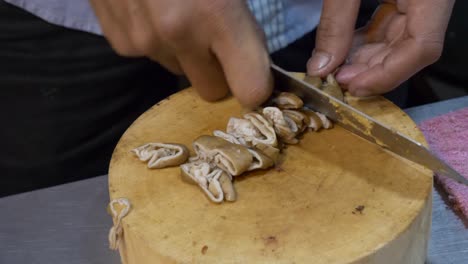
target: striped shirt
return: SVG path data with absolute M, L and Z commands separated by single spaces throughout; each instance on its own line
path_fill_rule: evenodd
M 274 52 L 286 46 L 315 28 L 319 22 L 322 0 L 248 0 L 248 7 L 254 15 L 257 21 L 264 31 L 267 39 L 269 51 Z M 102 32 L 97 19 L 88 1 L 89 0 L 3 0 L 9 3 L 19 7 L 51 23 L 69 28 L 102 35 Z

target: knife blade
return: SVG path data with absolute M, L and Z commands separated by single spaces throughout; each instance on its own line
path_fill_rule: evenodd
M 353 133 L 370 142 L 378 145 L 404 158 L 419 164 L 427 168 L 440 175 L 446 176 L 464 185 L 468 185 L 468 179 L 465 178 L 420 143 L 388 127 L 374 119 L 351 106 L 323 92 L 318 88 L 298 78 L 272 63 L 271 67 L 275 83 L 275 89 L 280 91 L 291 92 L 302 98 L 306 106 L 324 114 L 336 123 Z

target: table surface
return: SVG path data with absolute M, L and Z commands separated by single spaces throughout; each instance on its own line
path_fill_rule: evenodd
M 30 264 L 81 263 L 119 263 L 119 254 L 108 249 L 107 235 L 112 222 L 106 211 L 106 207 L 109 200 L 107 185 L 107 175 L 94 178 L 8 197 L 0 198 L 0 263 Z M 443 201 L 438 193 L 434 190 L 433 201 L 433 217 L 430 245 L 426 264 L 455 264 L 468 263 L 468 231 L 460 220 Z M 429 118 L 468 106 L 468 96 L 412 108 L 404 110 L 418 123 Z

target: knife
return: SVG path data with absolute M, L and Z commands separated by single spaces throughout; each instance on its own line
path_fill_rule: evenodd
M 439 175 L 444 175 L 464 185 L 468 185 L 468 180 L 461 175 L 451 167 L 432 153 L 420 143 L 386 126 L 351 106 L 323 92 L 319 89 L 303 80 L 297 78 L 290 73 L 272 63 L 271 67 L 275 82 L 275 89 L 281 91 L 293 93 L 302 98 L 306 106 L 324 114 L 333 121 L 353 133 L 368 141 L 378 145 L 402 157 L 419 164 L 431 170 Z

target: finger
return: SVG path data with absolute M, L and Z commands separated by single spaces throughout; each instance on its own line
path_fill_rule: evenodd
M 125 25 L 126 30 L 129 35 L 129 39 L 137 51 L 149 57 L 151 57 L 152 54 L 157 52 L 159 48 L 157 35 L 156 33 L 155 26 L 150 18 L 151 14 L 146 7 L 142 5 L 141 1 L 127 0 L 121 0 L 121 4 L 124 5 L 125 13 L 120 15 L 127 17 Z
M 316 47 L 307 65 L 308 74 L 323 77 L 335 70 L 345 59 L 351 46 L 357 17 L 360 4 L 360 0 L 349 0 L 345 1 L 339 0 L 325 0 L 323 3 L 321 18 L 317 31 L 316 42 Z
M 387 28 L 394 16 L 398 14 L 396 7 L 392 4 L 381 4 L 376 10 L 373 15 L 371 19 L 365 26 L 360 28 L 356 30 L 354 34 L 350 51 L 347 55 L 351 57 L 350 59 L 352 60 L 363 45 L 371 45 L 380 42 L 384 42 L 386 37 Z M 362 62 L 359 58 L 359 63 Z
M 158 52 L 160 53 L 154 53 L 149 56 L 150 59 L 157 62 L 172 73 L 176 75 L 181 75 L 184 73 L 180 64 L 178 60 L 175 55 L 164 52 L 164 53 Z
M 192 87 L 197 91 L 202 98 L 208 101 L 214 101 L 222 98 L 226 96 L 229 90 L 228 85 L 225 79 L 223 70 L 216 58 L 207 48 L 195 48 L 190 51 L 184 52 L 178 52 L 178 60 L 183 71 L 191 83 Z
M 439 44 L 443 43 L 451 12 L 455 1 L 453 0 L 430 0 L 423 3 L 416 0 L 408 0 L 408 6 L 407 10 L 408 18 L 408 31 L 411 36 L 422 43 L 432 42 L 431 43 L 439 42 Z M 431 14 L 431 19 L 427 19 L 427 14 Z
M 374 57 L 378 57 L 378 54 L 382 52 L 387 46 L 383 43 L 373 43 L 371 44 L 366 44 L 357 49 L 351 56 L 348 64 L 341 66 L 335 76 L 337 81 L 346 89 L 348 84 L 354 77 L 368 69 L 370 64 L 371 60 L 375 61 Z
M 259 32 L 254 20 L 248 11 L 246 5 L 234 12 L 227 15 L 224 23 L 229 26 L 224 27 L 232 30 L 220 33 L 213 43 L 212 48 L 223 68 L 229 86 L 233 94 L 244 106 L 251 107 L 255 107 L 266 101 L 271 94 L 273 82 L 270 70 L 270 62 L 268 53 L 265 44 L 262 40 L 262 32 Z
M 408 8 L 409 1 L 407 0 L 398 0 L 400 1 L 394 0 L 381 0 L 380 2 L 384 4 L 386 3 L 388 4 L 392 4 L 396 6 L 399 12 L 404 13 L 406 13 Z
M 368 65 L 364 63 L 355 63 L 357 64 L 353 64 L 341 66 L 335 77 L 338 82 L 340 83 L 343 88 L 347 90 L 349 84 L 352 80 L 354 78 L 361 73 L 369 69 Z
M 425 55 L 422 48 L 416 41 L 409 39 L 397 45 L 386 57 L 383 62 L 368 68 L 355 76 L 348 84 L 348 89 L 351 94 L 357 96 L 366 96 L 385 93 L 391 90 L 399 85 L 413 75 L 422 68 L 427 65 L 424 59 Z
M 138 1 L 126 0 L 121 2 L 125 5 L 126 16 L 128 17 L 129 23 L 127 23 L 126 28 L 130 35 L 129 40 L 138 53 L 146 56 L 152 60 L 157 62 L 174 74 L 180 75 L 183 73 L 179 63 L 175 55 L 163 45 L 159 45 L 159 38 L 152 20 L 150 19 L 151 15 L 150 9 L 143 5 Z
M 92 6 L 101 27 L 103 34 L 113 49 L 118 54 L 122 56 L 131 57 L 136 57 L 144 55 L 136 49 L 129 40 L 129 37 L 124 28 L 120 23 L 118 18 L 115 16 L 114 6 L 105 1 L 93 0 L 95 1 L 90 1 L 91 6 Z
M 399 11 L 397 7 L 394 3 L 382 3 L 377 8 L 368 24 L 366 25 L 365 34 L 365 38 L 367 43 L 378 42 L 383 41 L 385 38 L 388 26 L 394 18 L 394 16 L 398 15 Z
M 386 57 L 391 53 L 392 49 L 385 46 L 385 44 L 368 44 L 373 46 L 369 49 L 365 51 L 361 51 L 360 57 L 354 59 L 351 64 L 345 65 L 341 67 L 336 75 L 336 80 L 340 83 L 347 89 L 347 85 L 358 75 L 366 71 L 376 65 L 383 63 Z
M 350 64 L 353 64 L 366 63 L 374 56 L 378 53 L 382 51 L 386 48 L 386 44 L 384 43 L 372 43 L 370 44 L 366 44 L 360 47 L 352 54 L 351 55 L 350 60 Z

